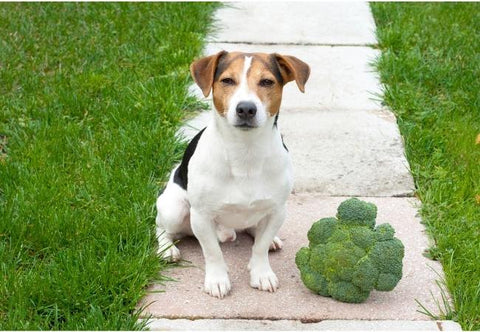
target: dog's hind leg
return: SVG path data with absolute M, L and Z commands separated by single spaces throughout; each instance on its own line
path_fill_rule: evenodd
M 269 251 L 274 251 L 281 250 L 283 247 L 283 243 L 281 239 L 277 236 L 275 236 L 271 243 L 269 247 Z M 257 228 L 255 227 L 250 227 L 252 228 L 248 228 L 245 230 L 247 234 L 248 234 L 254 238 L 255 240 Z
M 226 242 L 232 242 L 236 240 L 236 234 L 235 229 L 226 227 L 221 224 L 216 223 L 216 232 L 218 240 L 223 243 Z
M 174 245 L 174 236 L 168 233 L 160 226 L 158 226 L 158 221 L 157 223 L 156 233 L 158 241 L 158 252 L 160 256 L 167 260 L 174 262 L 180 260 L 181 256 L 179 249 Z
M 186 235 L 192 235 L 189 218 L 189 212 L 190 206 L 186 197 L 186 192 L 174 183 L 169 183 L 166 189 L 158 198 L 156 204 L 157 209 L 156 224 L 156 233 L 159 245 L 158 253 L 164 258 L 173 261 L 177 261 L 181 258 L 179 249 L 174 245 L 174 241 Z

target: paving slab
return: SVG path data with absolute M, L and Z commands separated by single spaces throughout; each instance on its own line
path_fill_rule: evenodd
M 247 1 L 226 4 L 227 6 L 218 10 L 215 16 L 219 31 L 210 38 L 210 42 L 225 42 L 238 43 L 247 42 L 259 44 L 284 43 L 311 44 L 355 45 L 376 44 L 375 25 L 367 2 L 321 2 Z
M 154 319 L 149 321 L 148 326 L 149 330 L 176 331 L 193 331 L 202 331 L 225 330 L 234 331 L 238 330 L 257 331 L 289 331 L 296 330 L 319 331 L 461 331 L 460 324 L 449 321 L 409 321 L 389 320 L 381 321 L 359 320 L 343 321 L 345 320 L 328 320 L 316 323 L 306 323 L 296 320 L 252 320 L 230 319 L 199 319 L 195 320 L 181 319 Z
M 284 141 L 290 152 L 294 168 L 295 183 L 293 188 L 298 192 L 316 192 L 324 195 L 343 196 L 408 196 L 413 194 L 414 184 L 404 152 L 403 143 L 393 114 L 387 110 L 369 111 L 333 111 L 305 110 L 282 112 L 279 118 L 279 127 L 284 137 Z
M 280 319 L 299 320 L 306 322 L 317 322 L 325 320 L 428 320 L 430 318 L 418 312 L 417 300 L 432 312 L 437 313 L 435 299 L 441 299 L 440 290 L 436 282 L 442 275 L 441 265 L 437 262 L 429 260 L 422 255 L 429 244 L 417 214 L 416 205 L 420 203 L 414 198 L 365 198 L 378 206 L 377 224 L 388 222 L 396 229 L 396 235 L 405 244 L 404 276 L 395 289 L 390 292 L 372 292 L 364 304 L 352 304 L 339 302 L 330 298 L 318 296 L 305 288 L 301 281 L 293 259 L 299 248 L 308 244 L 306 234 L 312 223 L 320 218 L 335 215 L 338 204 L 346 198 L 342 197 L 327 197 L 305 194 L 291 195 L 288 204 L 288 217 L 279 234 L 284 242 L 284 249 L 270 254 L 270 262 L 280 281 L 280 288 L 274 293 L 262 292 L 249 287 L 249 275 L 246 268 L 249 258 L 253 241 L 247 234 L 240 234 L 235 242 L 222 244 L 222 249 L 227 263 L 232 284 L 231 294 L 223 299 L 213 298 L 203 292 L 203 259 L 200 246 L 194 238 L 187 238 L 180 241 L 179 246 L 184 259 L 191 262 L 183 265 L 190 267 L 176 268 L 167 271 L 168 275 L 178 282 L 169 282 L 164 285 L 154 285 L 148 290 L 153 291 L 143 299 L 140 305 L 145 306 L 144 317 L 151 315 L 155 318 L 218 319 L 259 319 L 276 320 Z
M 270 45 L 232 44 L 213 43 L 207 45 L 204 51 L 204 55 L 212 55 L 222 50 L 233 51 L 276 53 L 295 56 L 307 63 L 311 68 L 311 74 L 305 86 L 305 93 L 301 93 L 294 82 L 288 83 L 284 88 L 282 103 L 282 109 L 287 110 L 317 109 L 334 111 L 338 109 L 343 110 L 374 110 L 382 108 L 380 101 L 382 94 L 382 88 L 379 82 L 378 75 L 370 64 L 380 55 L 379 51 L 368 47 L 333 47 L 311 46 Z M 191 91 L 197 96 L 203 98 L 199 88 L 192 86 Z
M 294 192 L 315 192 L 323 195 L 342 196 L 411 196 L 414 190 L 414 185 L 404 153 L 403 143 L 393 114 L 387 110 L 371 111 L 331 111 L 309 110 L 295 111 L 281 111 L 279 126 L 292 158 L 295 177 Z M 204 112 L 186 123 L 180 130 L 180 134 L 189 140 L 209 123 L 212 112 Z

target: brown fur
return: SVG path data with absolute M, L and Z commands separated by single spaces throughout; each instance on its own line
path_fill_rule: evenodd
M 270 62 L 268 54 L 255 54 L 252 60 L 252 63 L 247 76 L 249 89 L 256 92 L 256 93 L 259 98 L 266 107 L 267 111 L 272 117 L 279 112 L 282 97 L 283 85 L 282 83 L 278 81 L 270 68 L 272 65 Z M 263 79 L 267 79 L 274 82 L 273 86 L 265 87 L 260 86 L 259 82 Z
M 190 71 L 193 78 L 197 84 L 201 89 L 205 97 L 208 96 L 212 87 L 215 71 L 220 58 L 224 56 L 228 52 L 222 51 L 214 55 L 202 58 L 192 63 L 190 67 Z
M 217 76 L 213 84 L 213 102 L 218 113 L 223 116 L 227 113 L 230 97 L 234 94 L 237 87 L 240 82 L 244 64 L 245 57 L 241 53 L 233 52 L 228 54 L 222 59 L 222 63 L 220 66 L 224 69 L 214 76 Z M 226 78 L 234 79 L 235 85 L 227 85 L 221 81 Z

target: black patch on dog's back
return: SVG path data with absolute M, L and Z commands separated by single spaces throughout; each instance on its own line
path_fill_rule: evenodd
M 191 140 L 187 147 L 183 156 L 182 161 L 180 165 L 175 172 L 173 180 L 178 185 L 185 190 L 187 190 L 188 182 L 188 165 L 192 155 L 193 155 L 197 146 L 199 140 L 205 129 L 204 128 Z
M 274 126 L 274 128 L 278 128 L 277 121 L 278 123 L 279 112 L 278 112 L 275 117 L 274 122 L 273 128 Z M 283 135 L 281 135 L 282 144 L 286 151 L 289 152 L 289 151 L 285 144 L 283 140 Z
M 284 148 L 288 153 L 289 151 L 287 147 L 284 142 L 283 137 L 283 135 L 281 135 L 281 138 L 282 144 Z

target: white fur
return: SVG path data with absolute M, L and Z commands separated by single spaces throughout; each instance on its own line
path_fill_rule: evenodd
M 289 155 L 283 145 L 279 131 L 273 124 L 275 119 L 268 115 L 266 109 L 254 91 L 250 91 L 246 83 L 248 69 L 252 58 L 246 57 L 242 78 L 237 90 L 231 98 L 227 117 L 222 117 L 216 111 L 201 137 L 189 163 L 188 174 L 188 192 L 173 182 L 173 171 L 164 193 L 157 198 L 157 231 L 160 247 L 170 246 L 161 254 L 174 260 L 180 259 L 180 253 L 172 242 L 180 236 L 194 234 L 199 241 L 205 258 L 205 291 L 211 295 L 221 298 L 227 294 L 231 287 L 225 262 L 218 241 L 231 241 L 235 239 L 235 229 L 247 229 L 255 238 L 249 265 L 251 287 L 274 292 L 278 287 L 278 280 L 271 268 L 268 259 L 268 248 L 281 248 L 281 241 L 275 236 L 285 218 L 285 204 L 293 184 L 292 166 Z M 243 130 L 234 127 L 236 113 L 235 108 L 239 101 L 253 101 L 257 107 L 256 121 L 258 128 Z
M 236 108 L 239 102 L 244 101 L 250 101 L 254 103 L 257 109 L 257 115 L 256 113 L 254 124 L 258 126 L 263 126 L 267 120 L 267 116 L 266 105 L 264 105 L 254 91 L 250 90 L 247 83 L 247 74 L 252 62 L 252 57 L 245 57 L 245 61 L 244 66 L 239 84 L 236 91 L 232 96 L 229 102 L 229 107 L 227 113 L 227 119 L 230 125 L 236 125 L 237 119 Z

